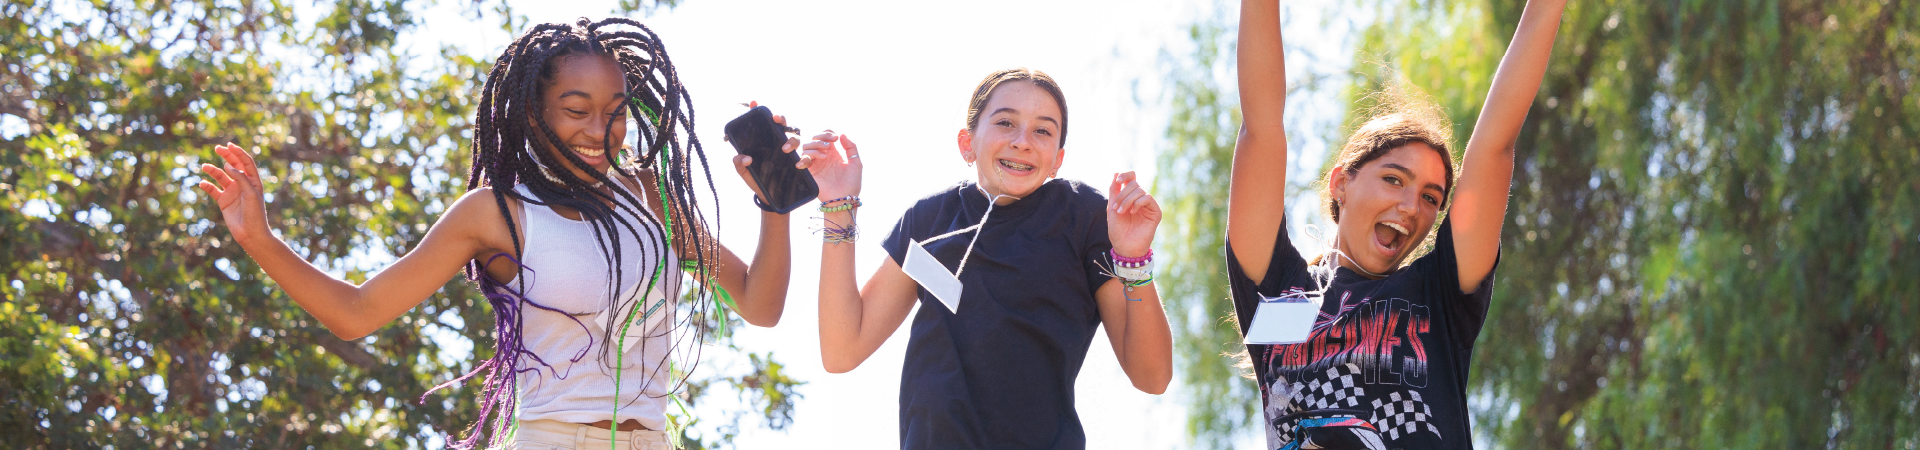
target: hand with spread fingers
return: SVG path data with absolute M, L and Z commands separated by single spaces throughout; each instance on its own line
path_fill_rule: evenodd
M 819 187 L 819 200 L 828 201 L 849 196 L 858 196 L 861 189 L 861 179 L 863 167 L 857 145 L 845 135 L 828 130 L 813 137 L 811 141 L 801 146 L 801 155 L 798 167 L 808 169 Z
M 1156 201 L 1138 181 L 1135 173 L 1130 171 L 1115 175 L 1109 187 L 1106 212 L 1109 238 L 1115 252 L 1123 256 L 1133 257 L 1144 256 L 1151 248 L 1157 226 L 1161 219 L 1162 213 Z
M 755 196 L 764 202 L 766 197 L 761 188 L 753 178 L 748 168 L 752 161 L 752 157 L 743 154 L 734 156 L 733 162 L 739 175 L 745 182 Z M 800 148 L 800 142 L 797 137 L 789 137 L 781 146 L 782 152 L 791 153 Z M 782 115 L 773 115 L 773 121 L 783 127 L 787 125 L 787 119 Z M 752 101 L 745 105 L 749 108 L 760 106 L 756 101 Z
M 215 146 L 214 151 L 225 161 L 224 167 L 217 167 L 211 164 L 202 164 L 201 170 L 210 181 L 200 181 L 197 187 L 217 203 L 224 223 L 236 241 L 245 243 L 257 238 L 271 235 L 264 212 L 264 188 L 257 164 L 249 151 L 232 143 Z

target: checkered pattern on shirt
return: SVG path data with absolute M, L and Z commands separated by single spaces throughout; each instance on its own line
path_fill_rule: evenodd
M 1324 378 L 1317 377 L 1304 382 L 1295 382 L 1291 387 L 1293 392 L 1286 405 L 1280 412 L 1281 416 L 1304 410 L 1309 411 L 1327 409 L 1358 409 L 1361 405 L 1359 397 L 1365 395 L 1364 389 L 1358 385 L 1359 367 L 1351 363 L 1329 368 L 1324 374 Z M 1278 424 L 1280 441 L 1283 446 L 1292 439 L 1298 420 Z
M 1401 435 L 1411 434 L 1424 429 L 1439 436 L 1440 432 L 1429 420 L 1431 413 L 1430 409 L 1421 399 L 1418 391 L 1391 392 L 1387 397 L 1372 400 L 1372 418 L 1368 420 L 1391 440 L 1398 439 Z

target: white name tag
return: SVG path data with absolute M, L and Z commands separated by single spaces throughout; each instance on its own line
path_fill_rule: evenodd
M 645 303 L 638 302 L 638 290 L 645 286 L 635 286 L 622 295 L 617 307 L 604 310 L 594 317 L 595 328 L 604 326 L 616 317 L 608 317 L 619 313 L 618 320 L 626 320 L 628 312 L 632 313 L 633 322 L 625 327 L 624 334 L 620 328 L 613 329 L 613 334 L 619 335 L 622 341 L 619 348 L 621 353 L 627 352 L 674 313 L 658 283 L 663 283 L 669 280 L 658 280 L 653 288 L 647 292 Z M 622 324 L 613 322 L 617 328 Z M 639 311 L 632 311 L 637 307 Z
M 1305 342 L 1309 337 L 1322 305 L 1322 298 L 1292 297 L 1269 297 L 1262 295 L 1244 340 L 1244 344 L 1291 344 Z
M 909 240 L 905 260 L 902 264 L 902 270 L 909 276 L 934 295 L 951 312 L 957 314 L 963 286 L 954 274 L 950 272 L 923 247 L 920 242 Z

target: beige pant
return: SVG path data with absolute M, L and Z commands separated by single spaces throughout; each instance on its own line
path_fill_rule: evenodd
M 504 448 L 508 450 L 550 450 L 573 449 L 589 450 L 606 449 L 631 450 L 669 450 L 666 432 L 654 430 L 644 430 L 617 432 L 585 425 L 549 420 L 522 421 L 511 442 Z M 610 434 L 614 441 L 609 440 Z

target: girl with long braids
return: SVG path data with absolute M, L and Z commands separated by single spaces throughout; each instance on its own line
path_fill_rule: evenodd
M 1328 252 L 1309 263 L 1291 243 L 1285 226 L 1287 147 L 1282 118 L 1286 89 L 1277 0 L 1242 0 L 1237 53 L 1243 123 L 1236 145 L 1228 208 L 1228 273 L 1241 333 L 1259 335 L 1284 323 L 1255 316 L 1288 303 L 1319 303 L 1318 317 L 1305 310 L 1305 341 L 1251 339 L 1246 347 L 1264 406 L 1267 448 L 1464 449 L 1472 447 L 1466 391 L 1471 353 L 1488 309 L 1513 165 L 1514 146 L 1544 74 L 1565 0 L 1529 0 L 1508 50 L 1500 64 L 1455 176 L 1447 124 L 1436 108 L 1402 86 L 1384 93 L 1384 107 L 1356 130 L 1336 156 L 1321 190 L 1326 211 L 1336 225 Z M 1431 252 L 1407 262 L 1432 232 Z
M 714 192 L 688 97 L 659 38 L 640 22 L 612 17 L 600 22 L 538 24 L 508 46 L 487 76 L 475 122 L 472 166 L 466 193 L 446 211 L 415 248 L 360 286 L 335 278 L 312 266 L 271 233 L 264 207 L 262 178 L 251 152 L 230 143 L 216 148 L 226 167 L 202 166 L 211 181 L 198 184 L 216 202 L 234 239 L 290 297 L 342 339 L 359 339 L 416 306 L 458 272 L 480 285 L 496 315 L 495 353 L 471 372 L 440 387 L 483 375 L 479 420 L 455 447 L 628 448 L 667 448 L 665 412 L 709 331 L 695 322 L 732 309 L 751 325 L 774 326 L 782 314 L 789 273 L 788 216 L 765 212 L 752 265 L 717 243 L 695 194 Z M 699 289 L 685 302 L 679 292 L 682 274 L 690 275 Z M 748 159 L 735 157 L 736 168 L 758 197 L 759 189 L 744 172 Z M 638 146 L 625 147 L 630 128 L 638 133 Z M 790 138 L 784 148 L 792 152 L 800 142 Z
M 830 373 L 852 371 L 885 342 L 918 303 L 901 379 L 899 434 L 902 448 L 1085 448 L 1085 436 L 1074 408 L 1074 384 L 1097 328 L 1104 325 L 1120 364 L 1136 388 L 1155 395 L 1164 391 L 1172 375 L 1170 330 L 1151 277 L 1151 246 L 1160 208 L 1130 172 L 1115 175 L 1103 197 L 1094 186 L 1053 178 L 1066 154 L 1067 106 L 1059 86 L 1043 72 L 1013 68 L 988 75 L 974 91 L 957 137 L 958 157 L 977 169 L 977 178 L 922 199 L 904 213 L 882 245 L 890 256 L 862 288 L 856 285 L 854 265 L 862 165 L 858 148 L 848 137 L 824 132 L 802 147 L 802 162 L 818 180 L 826 233 L 820 276 L 820 330 L 823 362 Z

